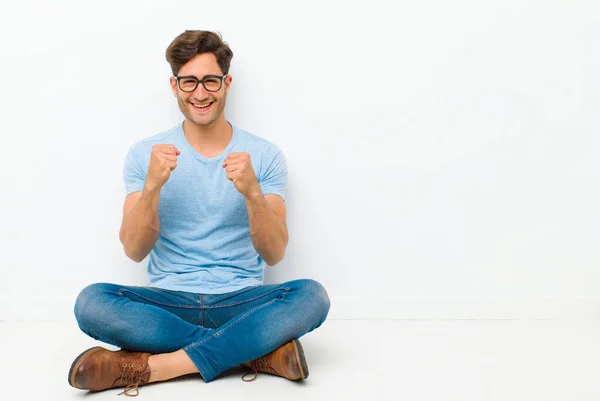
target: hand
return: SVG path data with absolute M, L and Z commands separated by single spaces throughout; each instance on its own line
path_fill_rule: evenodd
M 177 166 L 177 158 L 180 154 L 180 152 L 173 144 L 155 144 L 152 148 L 146 183 L 153 188 L 161 188 L 169 180 L 171 173 Z
M 262 194 L 251 162 L 249 153 L 243 152 L 232 152 L 226 158 L 222 166 L 226 171 L 226 178 L 233 182 L 236 189 L 247 198 L 260 194 Z

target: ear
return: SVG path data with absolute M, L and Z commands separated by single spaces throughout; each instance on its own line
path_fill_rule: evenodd
M 177 96 L 177 82 L 176 78 L 172 76 L 171 78 L 170 76 L 170 84 L 172 91 L 175 96 Z
M 228 74 L 224 81 L 226 89 L 229 90 L 230 87 L 232 82 L 232 76 Z

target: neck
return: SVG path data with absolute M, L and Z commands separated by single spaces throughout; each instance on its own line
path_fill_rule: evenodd
M 230 141 L 232 136 L 232 127 L 223 116 L 207 126 L 198 126 L 186 118 L 183 124 L 183 129 L 185 137 L 194 149 L 204 156 L 209 157 L 217 156 L 226 148 Z

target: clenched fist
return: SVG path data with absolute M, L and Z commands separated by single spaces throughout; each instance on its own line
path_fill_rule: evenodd
M 152 148 L 148 171 L 146 179 L 146 183 L 153 188 L 161 188 L 169 180 L 171 173 L 177 166 L 177 158 L 180 154 L 180 152 L 173 144 L 155 144 Z
M 259 185 L 251 162 L 249 153 L 243 152 L 232 152 L 226 158 L 222 166 L 226 171 L 226 178 L 233 182 L 236 189 L 247 198 L 262 193 Z

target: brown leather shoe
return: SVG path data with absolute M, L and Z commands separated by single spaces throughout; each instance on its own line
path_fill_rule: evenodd
M 302 346 L 299 341 L 296 339 L 287 343 L 268 354 L 244 364 L 252 369 L 253 378 L 248 380 L 244 378 L 250 373 L 245 374 L 242 378 L 243 381 L 249 382 L 256 379 L 258 372 L 267 373 L 283 377 L 294 381 L 304 379 L 308 377 L 309 373 Z
M 101 347 L 93 347 L 80 354 L 73 362 L 69 372 L 68 382 L 72 387 L 94 391 L 99 391 L 111 388 L 126 387 L 122 393 L 129 396 L 135 396 L 139 394 L 138 386 L 147 384 L 151 373 L 148 364 L 149 353 L 133 352 L 124 350 L 116 351 L 110 351 Z M 133 389 L 135 393 L 130 393 Z

